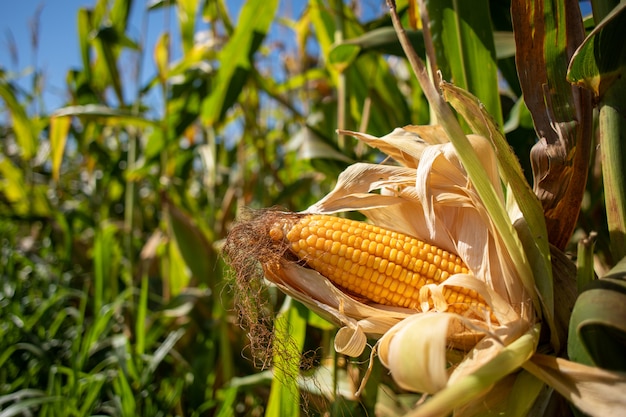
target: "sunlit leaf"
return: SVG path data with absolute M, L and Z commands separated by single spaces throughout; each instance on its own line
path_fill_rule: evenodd
M 384 134 L 399 126 L 405 125 L 411 118 L 408 105 L 399 88 L 397 80 L 393 75 L 389 64 L 382 56 L 374 54 L 364 54 L 354 57 L 356 50 L 353 46 L 348 46 L 351 39 L 357 39 L 365 33 L 364 28 L 358 24 L 352 10 L 343 4 L 341 20 L 346 41 L 343 45 L 338 47 L 340 51 L 346 47 L 348 62 L 354 58 L 351 65 L 347 66 L 343 63 L 337 68 L 330 61 L 327 66 L 333 86 L 339 88 L 339 76 L 345 77 L 345 89 L 350 92 L 350 100 L 346 104 L 347 122 L 361 125 L 367 122 L 367 131 L 373 134 Z M 322 2 L 318 0 L 311 2 L 309 13 L 320 47 L 324 56 L 331 56 L 334 45 L 337 21 L 336 12 L 332 11 Z M 371 108 L 377 109 L 369 114 L 368 119 L 364 120 L 364 111 L 365 103 L 371 99 Z
M 169 215 L 168 220 L 171 232 L 182 257 L 194 276 L 204 282 L 208 282 L 212 289 L 214 284 L 213 275 L 213 264 L 215 257 L 213 248 L 203 231 L 197 226 L 196 222 L 190 215 L 179 208 L 171 200 L 166 200 Z
M 485 0 L 469 2 L 465 1 L 440 0 L 426 1 L 430 22 L 430 29 L 436 55 L 438 69 L 442 71 L 444 79 L 451 82 L 457 86 L 466 89 L 480 100 L 499 126 L 503 125 L 500 103 L 494 36 L 491 27 L 489 8 L 489 2 Z
M 626 24 L 626 3 L 621 3 L 593 30 L 578 49 L 572 58 L 567 75 L 569 82 L 591 89 L 596 97 L 602 98 L 607 89 L 618 79 L 624 76 L 626 72 L 626 45 L 624 41 L 624 28 Z
M 91 27 L 90 24 L 91 19 L 90 18 L 91 13 L 89 9 L 85 8 L 80 8 L 77 14 L 78 39 L 80 52 L 83 68 L 88 80 L 91 78 L 91 70 L 90 53 L 89 44 Z
M 138 127 L 157 127 L 158 123 L 135 114 L 128 110 L 123 110 L 110 107 L 103 105 L 91 104 L 82 106 L 70 106 L 59 109 L 52 114 L 52 117 L 77 116 L 83 117 L 97 121 L 105 124 L 114 126 L 125 125 L 130 125 Z
M 190 282 L 192 273 L 190 268 L 188 267 L 176 242 L 176 238 L 167 245 L 167 262 L 163 265 L 166 267 L 167 279 L 166 290 L 165 288 L 164 295 L 166 299 L 178 296 L 183 290 L 187 288 Z
M 203 105 L 202 116 L 204 123 L 212 125 L 221 120 L 229 109 L 236 101 L 244 85 L 251 67 L 251 60 L 254 54 L 260 46 L 270 26 L 278 5 L 278 0 L 265 1 L 261 0 L 253 0 L 247 2 L 243 5 L 235 31 L 227 44 L 218 56 L 221 66 L 218 71 L 214 84 L 215 88 Z
M 24 160 L 29 160 L 35 155 L 37 148 L 37 133 L 33 124 L 27 114 L 25 109 L 18 100 L 11 86 L 2 78 L 0 78 L 0 96 L 5 102 L 11 116 L 13 130 L 15 134 L 15 138 L 20 148 L 20 154 Z
M 329 57 L 329 63 L 335 67 L 337 71 L 342 72 L 347 68 L 359 54 L 361 49 L 359 46 L 351 44 L 341 44 L 331 50 Z
M 169 58 L 170 42 L 170 38 L 167 32 L 161 35 L 157 41 L 155 45 L 154 54 L 154 60 L 156 64 L 158 77 L 163 85 L 166 82 L 168 75 Z
M 59 176 L 60 168 L 71 123 L 71 117 L 52 117 L 50 120 L 50 143 L 52 155 L 52 173 L 53 179 L 58 180 Z
M 23 171 L 18 167 L 8 158 L 0 154 L 0 194 L 3 200 L 7 202 L 11 212 L 4 215 L 31 217 L 29 216 L 49 216 L 51 208 L 47 197 L 48 187 L 41 184 L 28 185 Z
M 199 0 L 179 0 L 176 2 L 178 14 L 178 18 L 181 34 L 181 38 L 183 46 L 183 53 L 188 51 L 194 46 L 194 38 L 196 27 L 196 16 L 198 12 Z
M 331 53 L 332 56 L 334 49 L 342 47 L 344 45 L 351 45 L 358 48 L 358 53 L 372 52 L 376 52 L 384 54 L 404 57 L 405 55 L 399 42 L 395 30 L 390 26 L 386 26 L 371 30 L 359 36 L 347 40 L 336 46 Z M 407 30 L 407 34 L 412 43 L 413 47 L 420 56 L 424 56 L 424 41 L 422 31 L 415 31 Z

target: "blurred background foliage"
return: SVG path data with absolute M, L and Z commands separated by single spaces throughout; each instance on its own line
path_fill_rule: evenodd
M 402 125 L 430 123 L 429 108 L 398 44 L 384 3 L 311 0 L 296 19 L 283 15 L 277 0 L 247 0 L 237 11 L 225 0 L 163 0 L 137 5 L 128 0 L 99 0 L 77 11 L 76 26 L 82 65 L 67 69 L 65 105 L 46 113 L 41 103 L 43 70 L 36 67 L 29 89 L 19 75 L 0 65 L 0 411 L 1 416 L 24 415 L 224 416 L 295 415 L 301 408 L 311 415 L 403 415 L 418 397 L 400 392 L 376 365 L 362 398 L 352 396 L 366 368 L 366 362 L 337 356 L 332 349 L 333 326 L 269 288 L 267 294 L 279 318 L 275 325 L 291 331 L 307 363 L 283 363 L 273 371 L 254 366 L 268 360 L 250 349 L 245 329 L 240 328 L 227 270 L 219 253 L 220 244 L 241 209 L 278 206 L 296 211 L 305 209 L 331 189 L 339 173 L 353 161 L 382 161 L 383 155 L 334 132 L 339 127 L 381 136 Z M 531 181 L 529 152 L 537 137 L 532 118 L 523 101 L 514 59 L 509 1 L 479 1 L 431 5 L 439 64 L 443 76 L 477 95 L 502 127 Z M 606 271 L 611 264 L 601 174 L 593 163 L 576 238 L 596 230 L 597 270 Z M 175 21 L 166 20 L 154 50 L 146 50 L 142 39 L 129 34 L 130 7 L 142 7 L 145 20 L 158 8 L 173 8 Z M 414 4 L 400 1 L 397 6 L 420 55 L 426 54 Z M 446 36 L 441 25 L 455 25 L 462 37 Z M 141 65 L 149 66 L 153 77 L 145 83 L 140 79 Z M 267 40 L 270 31 L 280 31 L 285 40 Z M 472 17 L 460 25 L 457 16 Z M 473 46 L 454 44 L 463 38 Z M 288 378 L 300 369 L 304 377 Z

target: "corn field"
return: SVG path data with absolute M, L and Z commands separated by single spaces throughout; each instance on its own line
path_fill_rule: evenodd
M 309 0 L 305 2 L 198 0 L 167 1 L 93 0 L 93 5 L 75 10 L 80 66 L 66 68 L 63 105 L 48 110 L 43 102 L 45 70 L 35 65 L 28 72 L 0 63 L 0 416 L 619 416 L 626 412 L 626 44 L 626 4 L 617 0 L 371 1 Z M 153 48 L 147 49 L 145 35 L 130 26 L 131 9 L 161 30 Z

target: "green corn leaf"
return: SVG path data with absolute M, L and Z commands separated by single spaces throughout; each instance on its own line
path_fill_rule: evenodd
M 96 48 L 101 59 L 96 62 L 99 67 L 99 72 L 106 75 L 106 79 L 112 86 L 119 103 L 124 103 L 124 96 L 122 88 L 122 83 L 116 59 L 118 55 L 117 50 L 119 38 L 118 34 L 113 26 L 104 26 L 98 30 L 94 40 Z
M 69 131 L 71 124 L 71 117 L 52 117 L 50 120 L 50 144 L 52 156 L 52 175 L 54 180 L 58 181 L 62 160 Z
M 52 117 L 78 116 L 92 120 L 110 126 L 118 126 L 129 125 L 139 127 L 158 127 L 158 123 L 135 114 L 127 110 L 112 108 L 104 105 L 92 104 L 81 106 L 70 106 L 59 109 L 52 114 Z
M 158 39 L 155 45 L 154 50 L 154 58 L 157 69 L 157 74 L 158 78 L 162 84 L 165 84 L 168 76 L 169 57 L 170 39 L 170 35 L 166 32 L 161 35 Z
M 580 295 L 575 305 L 571 318 L 568 345 L 568 354 L 572 360 L 589 365 L 594 365 L 611 370 L 626 372 L 626 358 L 624 354 L 626 347 L 626 324 L 623 319 L 626 315 L 626 258 L 625 258 L 602 279 L 592 281 Z
M 78 39 L 81 58 L 84 72 L 88 83 L 91 79 L 90 47 L 89 43 L 91 27 L 91 13 L 89 9 L 85 8 L 80 8 L 77 14 L 77 19 Z
M 590 89 L 597 98 L 602 99 L 611 86 L 621 78 L 626 70 L 626 45 L 623 38 L 626 21 L 626 3 L 621 3 L 601 22 L 595 28 L 587 37 L 574 54 L 568 68 L 567 79 L 572 83 Z
M 348 46 L 356 51 L 360 54 L 368 52 L 375 52 L 383 54 L 405 57 L 404 52 L 399 42 L 395 29 L 391 26 L 386 26 L 371 30 L 359 36 L 347 40 L 333 47 L 329 55 L 332 59 L 335 50 Z M 411 41 L 411 43 L 416 51 L 421 57 L 425 57 L 423 33 L 420 31 L 407 30 L 407 35 Z
M 194 276 L 204 282 L 208 283 L 210 288 L 214 288 L 215 282 L 213 278 L 214 274 L 214 264 L 216 255 L 210 242 L 206 235 L 199 227 L 196 222 L 190 215 L 179 208 L 169 199 L 164 199 L 169 212 L 168 221 L 170 230 L 182 257 Z
M 175 238 L 167 246 L 167 270 L 168 296 L 173 297 L 178 296 L 183 290 L 189 286 L 191 276 L 190 269 L 187 265 Z
M 24 177 L 24 173 L 9 159 L 0 154 L 0 172 L 2 180 L 0 182 L 0 191 L 5 199 L 10 203 L 16 212 L 21 213 L 26 213 L 28 210 L 28 194 Z
M 31 415 L 33 411 L 37 410 L 41 405 L 51 403 L 55 403 L 60 402 L 64 400 L 61 396 L 39 396 L 41 397 L 28 398 L 11 405 L 4 409 L 0 410 L 0 417 L 9 417 L 25 415 Z
M 396 127 L 405 125 L 412 120 L 408 106 L 387 61 L 379 54 L 358 54 L 359 50 L 349 41 L 366 35 L 364 28 L 360 25 L 352 10 L 344 4 L 341 9 L 344 38 L 348 40 L 337 47 L 334 42 L 337 29 L 337 11 L 330 10 L 324 2 L 317 0 L 311 2 L 309 13 L 323 56 L 329 57 L 326 67 L 329 71 L 332 85 L 340 91 L 340 75 L 345 81 L 344 91 L 349 91 L 346 107 L 349 119 L 345 122 L 356 126 L 365 124 L 369 133 L 376 135 L 384 135 Z M 363 120 L 365 102 L 371 100 L 371 108 L 377 110 L 370 113 L 368 120 Z
M 426 2 L 429 16 L 431 34 L 436 55 L 437 65 L 441 71 L 444 79 L 450 81 L 457 86 L 467 90 L 477 97 L 483 104 L 499 126 L 503 125 L 502 113 L 500 103 L 496 56 L 494 39 L 489 10 L 489 2 L 485 0 L 474 1 L 432 0 Z
M 357 45 L 344 43 L 337 46 L 332 49 L 329 55 L 328 59 L 330 64 L 339 72 L 343 72 L 356 58 L 361 52 L 361 48 Z
M 119 242 L 116 238 L 118 231 L 118 227 L 112 223 L 105 224 L 97 231 L 93 249 L 94 285 L 94 313 L 98 315 L 103 305 L 114 300 L 117 296 L 117 292 L 118 284 L 121 254 L 121 250 L 119 246 Z
M 273 368 L 274 374 L 271 390 L 265 416 L 270 417 L 295 416 L 300 414 L 300 395 L 298 383 L 299 367 L 306 334 L 306 326 L 308 314 L 308 309 L 301 304 L 287 298 L 274 324 Z
M 209 125 L 213 125 L 222 120 L 228 110 L 236 101 L 247 79 L 251 69 L 251 59 L 260 46 L 271 24 L 278 7 L 278 0 L 252 0 L 246 2 L 242 7 L 235 31 L 227 44 L 220 53 L 218 57 L 220 65 L 214 84 L 214 89 L 204 103 L 202 113 L 203 122 Z
M 20 153 L 23 159 L 27 161 L 34 157 L 37 149 L 37 138 L 38 130 L 27 114 L 25 109 L 19 102 L 15 94 L 11 85 L 2 78 L 0 78 L 0 98 L 4 101 L 11 116 L 12 125 L 16 141 L 20 148 Z
M 100 395 L 102 395 L 102 388 L 107 379 L 103 374 L 97 373 L 90 375 L 84 379 L 85 387 L 85 394 L 80 405 L 79 415 L 91 415 L 95 406 L 99 400 Z
M 199 0 L 179 0 L 176 2 L 178 13 L 178 17 L 183 47 L 183 54 L 190 50 L 191 50 L 194 45 L 194 38 L 196 27 L 196 16 L 198 12 Z
M 121 416 L 128 417 L 137 415 L 137 402 L 133 391 L 131 385 L 126 376 L 123 372 L 117 372 L 116 377 L 113 381 L 112 385 L 114 393 L 118 399 L 118 403 L 121 408 L 119 411 Z
M 45 217 L 50 215 L 51 209 L 50 203 L 47 196 L 48 189 L 46 185 L 40 184 L 27 184 L 24 171 L 19 168 L 8 158 L 0 154 L 0 193 L 5 200 L 9 203 L 11 214 L 26 217 L 34 216 Z

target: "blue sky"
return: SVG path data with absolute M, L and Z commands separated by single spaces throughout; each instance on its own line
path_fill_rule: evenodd
M 46 109 L 49 112 L 64 104 L 64 89 L 66 72 L 71 68 L 80 66 L 80 59 L 77 41 L 76 16 L 80 7 L 92 7 L 97 0 L 0 0 L 0 67 L 6 70 L 22 72 L 36 64 L 46 75 L 44 98 Z M 146 52 L 143 58 L 151 60 L 154 43 L 164 29 L 164 13 L 162 9 L 149 12 Z M 138 40 L 141 34 L 141 24 L 148 1 L 135 0 L 131 14 L 130 34 L 133 39 Z M 280 15 L 292 18 L 297 18 L 306 4 L 306 0 L 281 1 Z M 31 24 L 39 8 L 39 47 L 35 58 L 31 45 Z M 244 0 L 226 0 L 231 16 L 235 20 Z M 372 9 L 382 8 L 383 0 L 377 7 L 378 0 L 367 0 L 362 2 L 367 12 L 372 13 Z M 153 73 L 153 63 L 144 61 L 142 81 L 146 81 Z M 17 48 L 17 63 L 12 59 L 9 46 L 12 38 Z M 288 42 L 283 31 L 275 32 L 269 36 Z M 20 78 L 21 85 L 28 85 L 32 80 L 31 76 L 25 75 Z M 589 8 L 588 2 L 583 2 L 583 10 L 588 12 Z M 172 26 L 177 20 L 173 14 L 171 18 Z M 174 36 L 177 30 L 173 25 L 172 30 Z
M 79 8 L 93 6 L 97 0 L 0 0 L 0 67 L 11 72 L 23 72 L 35 64 L 45 73 L 44 103 L 48 112 L 65 104 L 64 91 L 66 72 L 72 68 L 81 66 L 77 38 L 76 20 Z M 152 53 L 155 41 L 164 30 L 164 9 L 148 12 L 148 24 L 145 59 L 150 60 L 143 65 L 142 81 L 146 81 L 153 74 Z M 135 0 L 130 19 L 130 35 L 135 40 L 140 39 L 142 23 L 147 1 Z M 295 18 L 303 9 L 305 0 L 281 2 L 281 15 Z M 39 45 L 35 59 L 31 41 L 31 25 L 39 9 Z M 236 20 L 239 11 L 244 0 L 227 0 L 227 4 L 232 18 Z M 17 62 L 12 58 L 9 47 L 12 38 L 17 48 Z M 24 75 L 20 79 L 20 85 L 29 85 L 33 76 Z M 173 37 L 177 31 L 176 16 L 172 13 L 171 20 Z
M 46 101 L 57 102 L 62 98 L 62 91 L 55 94 L 55 90 L 63 90 L 65 72 L 72 66 L 77 66 L 80 60 L 76 37 L 76 14 L 79 7 L 91 5 L 92 0 L 63 0 L 63 7 L 59 7 L 61 2 L 45 2 L 38 0 L 2 0 L 0 16 L 0 64 L 5 70 L 14 71 L 24 71 L 35 63 L 31 46 L 31 24 L 38 8 L 42 7 L 39 22 L 40 38 L 39 50 L 36 58 L 38 67 L 43 69 L 48 76 L 46 86 Z M 9 46 L 12 37 L 17 47 L 17 64 L 11 57 Z

